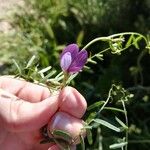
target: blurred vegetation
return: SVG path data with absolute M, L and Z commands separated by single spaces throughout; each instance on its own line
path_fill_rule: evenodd
M 17 11 L 10 20 L 13 30 L 7 33 L 0 33 L 0 67 L 1 75 L 6 74 L 15 74 L 15 67 L 12 62 L 12 58 L 22 65 L 26 63 L 32 55 L 38 56 L 39 69 L 50 65 L 60 72 L 59 61 L 59 55 L 66 44 L 75 43 L 82 47 L 95 38 L 101 36 L 105 36 L 121 32 L 132 31 L 141 33 L 149 38 L 150 38 L 150 0 L 126 0 L 122 1 L 118 0 L 82 0 L 78 1 L 74 0 L 25 0 L 25 7 L 18 7 Z M 120 55 L 113 55 L 108 52 L 104 55 L 104 61 L 96 60 L 98 64 L 90 64 L 91 70 L 80 73 L 72 84 L 75 87 L 85 96 L 89 105 L 97 101 L 106 99 L 109 89 L 113 83 L 121 85 L 129 92 L 133 93 L 134 97 L 128 102 L 126 106 L 128 114 L 129 124 L 129 144 L 128 149 L 135 150 L 149 150 L 150 138 L 150 112 L 149 108 L 150 104 L 150 56 L 144 48 L 145 46 L 143 39 L 140 43 L 138 51 L 134 46 L 131 47 Z M 85 149 L 98 149 L 98 141 L 96 139 L 102 138 L 103 147 L 105 150 L 109 149 L 108 143 L 111 145 L 118 135 L 104 128 L 102 131 L 93 131 L 96 138 L 94 146 L 92 147 L 87 144 Z M 97 53 L 106 46 L 102 43 L 97 43 L 88 49 L 89 55 Z M 114 113 L 108 110 L 103 112 L 103 116 L 113 121 L 112 117 Z M 108 104 L 113 106 L 122 107 L 114 102 Z

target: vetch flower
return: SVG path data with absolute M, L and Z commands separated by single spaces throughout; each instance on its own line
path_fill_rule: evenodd
M 69 73 L 76 73 L 80 71 L 82 69 L 86 62 L 88 57 L 88 54 L 86 50 L 79 51 L 79 48 L 77 44 L 71 44 L 67 46 L 63 51 L 60 57 L 60 64 L 63 71 Z

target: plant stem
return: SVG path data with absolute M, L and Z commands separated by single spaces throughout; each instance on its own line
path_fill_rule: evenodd
M 122 100 L 121 100 L 124 111 L 125 117 L 126 125 L 128 128 L 128 121 L 127 112 L 124 101 Z M 128 134 L 128 130 L 126 130 L 126 142 L 128 143 Z M 127 144 L 126 143 L 125 150 L 129 149 L 128 148 L 128 144 Z
M 61 88 L 62 90 L 66 85 L 66 83 L 69 77 L 68 73 L 64 72 L 63 71 L 64 76 Z
M 148 41 L 145 36 L 144 36 L 141 34 L 134 32 L 123 32 L 125 33 L 120 33 L 108 36 L 109 37 L 100 37 L 96 38 L 90 42 L 85 46 L 81 49 L 83 50 L 86 49 L 93 44 L 98 41 L 109 41 L 113 38 L 120 36 L 127 35 L 134 35 L 141 36 L 145 41 L 146 45 L 148 45 Z

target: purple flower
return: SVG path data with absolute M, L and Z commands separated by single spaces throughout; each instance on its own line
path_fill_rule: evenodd
M 62 70 L 68 73 L 74 73 L 78 72 L 82 69 L 86 62 L 88 57 L 87 51 L 85 50 L 79 51 L 79 47 L 75 44 L 71 44 L 67 46 L 62 53 L 60 57 L 60 63 Z

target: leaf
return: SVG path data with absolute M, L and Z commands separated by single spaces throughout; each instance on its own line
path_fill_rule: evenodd
M 126 125 L 126 124 L 123 123 L 119 118 L 115 117 L 116 121 L 125 129 L 129 129 L 128 128 Z
M 33 63 L 36 57 L 34 54 L 28 62 L 25 68 L 29 68 Z
M 21 68 L 20 67 L 16 61 L 17 60 L 12 59 L 14 60 L 12 60 L 18 71 L 21 76 L 22 73 Z
M 40 73 L 44 73 L 48 71 L 53 67 L 50 66 L 48 67 L 47 67 L 43 69 L 38 72 L 38 73 L 42 74 Z
M 72 138 L 70 134 L 62 130 L 54 130 L 52 133 L 54 137 L 59 138 L 61 138 L 66 141 L 70 143 L 72 140 Z
M 68 84 L 78 75 L 78 73 L 74 73 L 76 74 L 71 75 L 67 81 L 67 85 Z
M 97 107 L 98 107 L 105 103 L 105 101 L 100 101 L 96 102 L 88 107 L 87 110 L 88 111 L 96 108 Z
M 138 42 L 143 38 L 140 36 L 136 38 L 134 38 L 133 45 L 134 45 L 136 49 L 140 49 L 139 48 Z
M 124 113 L 124 110 L 118 108 L 112 107 L 104 107 L 105 111 L 106 110 L 116 111 Z
M 53 70 L 43 78 L 40 82 L 44 82 L 56 73 L 56 70 Z
M 127 145 L 127 142 L 123 142 L 119 143 L 116 143 L 109 146 L 110 149 L 116 149 L 121 148 Z
M 97 114 L 96 112 L 92 112 L 92 114 L 91 112 L 86 120 L 87 123 L 91 122 L 91 120 L 95 118 Z
M 86 125 L 85 124 L 84 129 L 92 129 L 92 126 L 90 125 Z
M 87 135 L 86 133 L 88 142 L 91 146 L 93 144 L 92 133 L 90 129 L 87 129 L 86 131 Z
M 104 120 L 100 119 L 93 119 L 93 121 L 107 127 L 108 128 L 109 128 L 117 132 L 121 132 L 121 129 L 115 126 Z
M 80 141 L 82 149 L 83 150 L 85 150 L 85 145 L 84 138 L 81 134 L 80 136 Z
M 84 36 L 84 31 L 80 31 L 77 37 L 77 41 L 76 42 L 78 46 L 79 44 L 79 47 L 82 43 Z
M 88 62 L 93 64 L 97 64 L 97 62 L 89 58 L 87 61 Z
M 134 36 L 133 33 L 129 38 L 125 46 L 126 47 L 128 48 L 129 47 L 132 45 L 132 41 Z
M 103 54 L 98 54 L 94 55 L 97 56 L 95 57 L 102 61 L 105 60 L 103 58 Z

